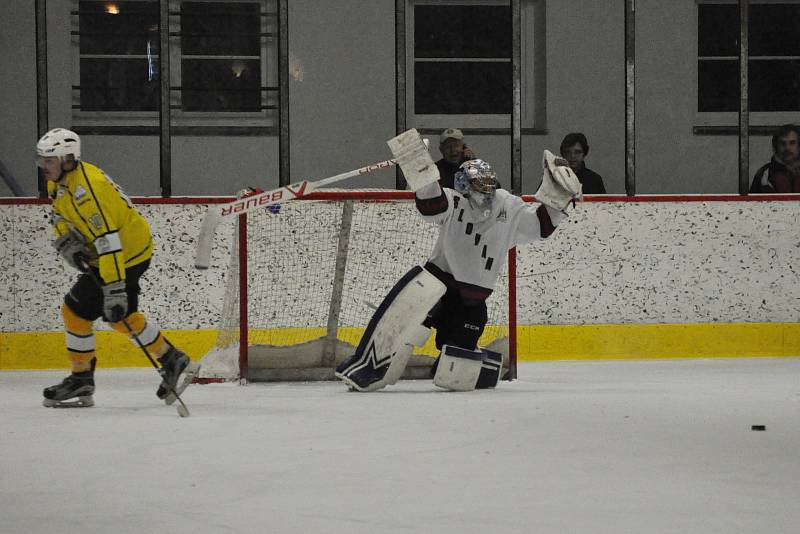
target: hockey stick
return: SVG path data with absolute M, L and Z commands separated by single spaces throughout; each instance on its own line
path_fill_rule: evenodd
M 253 210 L 307 196 L 317 189 L 352 177 L 365 175 L 378 170 L 394 167 L 397 163 L 397 159 L 389 159 L 327 178 L 312 182 L 307 180 L 236 200 L 226 204 L 210 205 L 202 223 L 197 243 L 195 262 L 195 267 L 199 269 L 205 269 L 210 266 L 211 258 L 211 251 L 218 224 L 225 218 L 241 215 Z
M 163 368 L 159 367 L 147 349 L 141 341 L 138 335 L 133 330 L 125 318 L 124 317 L 121 321 L 135 341 L 139 347 L 162 378 L 162 382 L 167 386 L 168 390 L 175 396 L 179 403 L 176 408 L 180 417 L 184 418 L 190 416 L 190 412 L 178 393 L 175 387 L 163 380 Z
M 156 362 L 133 329 L 124 317 L 121 321 L 131 336 L 163 380 L 163 370 Z M 188 408 L 174 387 L 164 382 L 167 386 L 169 391 L 175 396 L 179 403 L 177 407 L 177 411 L 180 417 L 184 418 L 191 416 Z M 102 284 L 97 276 L 91 268 L 85 261 L 81 261 L 82 265 L 98 287 L 102 292 Z

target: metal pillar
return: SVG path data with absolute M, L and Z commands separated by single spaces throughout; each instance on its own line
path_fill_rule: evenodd
M 627 195 L 635 195 L 635 72 L 635 0 L 625 0 L 625 62 L 626 66 L 625 83 L 625 119 L 626 123 L 625 144 L 626 163 L 625 172 L 625 189 Z
M 406 65 L 406 0 L 395 0 L 395 56 L 396 78 L 396 135 L 408 130 L 406 121 L 407 113 L 406 100 L 407 96 L 406 91 L 407 76 Z M 399 167 L 396 170 L 396 190 L 405 190 L 407 186 L 405 179 Z
M 36 49 L 37 99 L 37 132 L 39 138 L 49 130 L 48 107 L 49 103 L 48 92 L 47 54 L 46 7 L 46 0 L 36 0 L 35 7 Z M 43 198 L 47 197 L 47 187 L 42 170 L 37 168 L 38 197 Z
M 279 79 L 279 115 L 278 119 L 279 127 L 279 185 L 284 186 L 291 183 L 290 164 L 290 140 L 289 117 L 290 108 L 289 89 L 289 57 L 288 34 L 288 0 L 278 0 L 278 23 L 279 29 L 278 33 Z
M 170 77 L 170 67 L 169 0 L 160 0 L 160 11 L 159 36 L 160 40 L 159 61 L 160 91 L 159 125 L 160 157 L 160 184 L 162 197 L 170 197 L 172 192 L 171 181 L 171 100 Z
M 749 23 L 749 0 L 739 0 L 740 37 L 739 42 L 740 91 L 739 113 L 738 115 L 739 123 L 739 195 L 748 195 L 749 189 L 749 95 L 748 82 L 749 78 L 748 71 L 749 47 L 748 31 Z
M 511 131 L 511 192 L 517 195 L 522 194 L 522 167 L 521 144 L 521 0 L 511 0 L 512 24 L 512 88 Z

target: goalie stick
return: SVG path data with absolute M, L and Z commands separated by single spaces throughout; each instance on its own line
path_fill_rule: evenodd
M 226 204 L 209 206 L 201 226 L 196 248 L 195 267 L 199 269 L 205 269 L 210 266 L 211 258 L 211 251 L 218 224 L 225 218 L 241 215 L 253 210 L 307 196 L 317 189 L 352 177 L 365 175 L 378 170 L 390 168 L 397 165 L 397 159 L 389 159 L 360 168 L 316 181 L 305 180 L 269 191 L 239 199 Z

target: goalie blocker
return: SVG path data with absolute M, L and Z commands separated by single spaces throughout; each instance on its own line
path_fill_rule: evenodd
M 439 180 L 440 176 L 438 168 L 430 156 L 426 140 L 423 140 L 417 130 L 413 128 L 387 141 L 387 142 L 411 190 L 416 191 Z
M 372 317 L 354 355 L 336 367 L 335 375 L 354 390 L 366 392 L 373 391 L 395 383 L 400 377 L 411 355 L 414 346 L 419 346 L 425 343 L 431 331 L 423 325 L 428 313 L 446 292 L 446 286 L 432 274 L 419 266 L 415 266 L 395 284 Z

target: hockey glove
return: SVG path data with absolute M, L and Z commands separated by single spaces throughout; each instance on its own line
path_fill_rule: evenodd
M 53 241 L 53 246 L 57 251 L 67 262 L 72 267 L 82 272 L 87 272 L 87 266 L 91 256 L 84 237 L 80 232 L 73 228 L 69 228 L 71 229 L 65 234 Z
M 582 185 L 565 160 L 556 157 L 546 149 L 543 156 L 543 166 L 544 170 L 541 184 L 535 195 L 537 201 L 558 210 L 564 211 L 571 201 L 582 200 Z
M 105 285 L 102 288 L 104 298 L 103 305 L 103 316 L 106 321 L 113 323 L 118 322 L 124 318 L 127 314 L 128 306 L 128 297 L 126 291 L 125 282 L 124 280 Z

